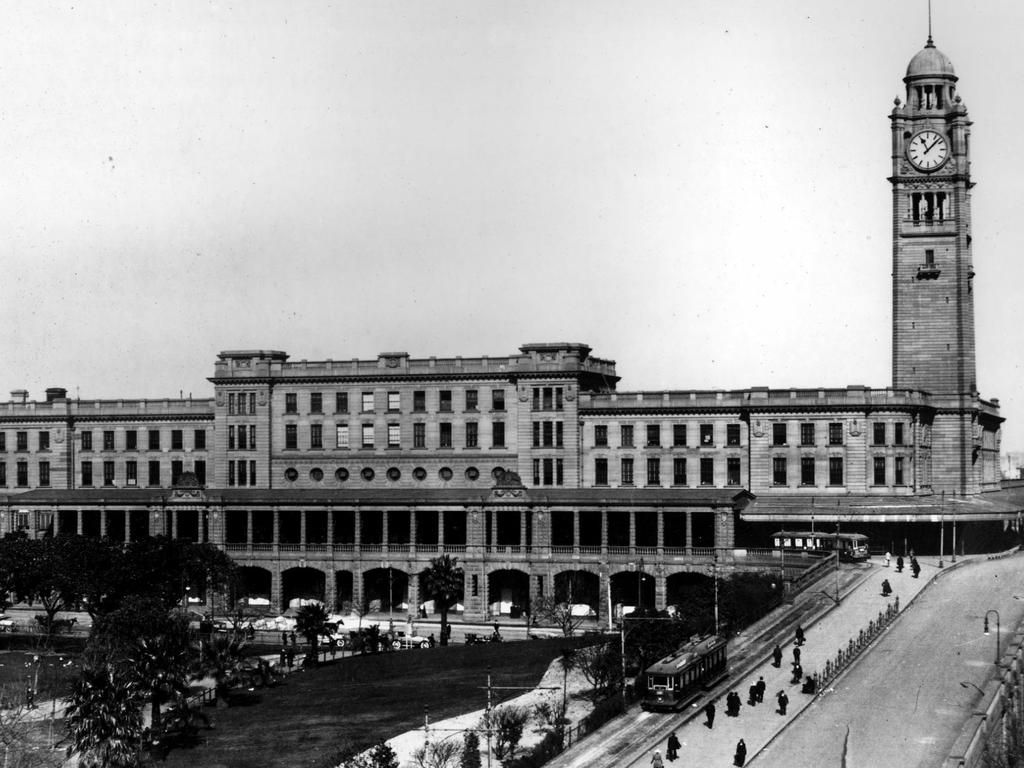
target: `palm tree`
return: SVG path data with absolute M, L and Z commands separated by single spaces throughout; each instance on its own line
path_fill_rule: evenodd
M 316 665 L 318 660 L 318 650 L 319 636 L 326 632 L 328 617 L 324 607 L 318 603 L 310 603 L 300 607 L 296 614 L 296 630 L 305 637 L 310 647 L 310 653 L 306 658 L 305 665 Z
M 463 569 L 457 566 L 457 559 L 446 554 L 439 557 L 431 559 L 431 565 L 424 573 L 426 593 L 439 607 L 441 618 L 440 645 L 448 645 L 448 611 L 451 603 L 461 597 L 463 592 L 464 576 Z
M 241 635 L 217 633 L 207 639 L 202 640 L 201 657 L 199 672 L 214 677 L 214 682 L 217 706 L 227 705 L 227 694 L 231 686 L 243 680 L 251 668 L 251 662 L 245 655 L 244 650 L 246 643 Z
M 162 731 L 161 714 L 162 703 L 188 693 L 188 670 L 191 659 L 189 649 L 182 634 L 163 633 L 155 636 L 139 638 L 128 659 L 129 668 L 141 690 L 148 692 L 152 715 L 150 728 L 154 739 L 159 739 Z
M 140 705 L 140 691 L 128 672 L 118 670 L 110 663 L 84 669 L 73 685 L 66 710 L 65 724 L 75 751 L 80 754 L 80 765 L 84 768 L 130 768 L 139 764 L 144 730 Z

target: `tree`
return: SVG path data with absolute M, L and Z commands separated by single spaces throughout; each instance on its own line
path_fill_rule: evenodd
M 73 684 L 66 709 L 65 724 L 73 747 L 80 755 L 80 765 L 84 768 L 134 768 L 139 765 L 144 732 L 137 685 L 124 670 L 120 670 L 112 663 L 84 669 Z
M 488 724 L 495 734 L 494 751 L 495 756 L 500 760 L 513 757 L 521 739 L 525 726 L 529 719 L 529 711 L 524 707 L 508 705 L 491 711 L 489 715 L 490 723 Z
M 14 578 L 14 592 L 18 600 L 33 605 L 38 603 L 46 615 L 41 621 L 46 630 L 47 641 L 53 633 L 55 617 L 58 613 L 69 609 L 80 601 L 82 596 L 80 575 L 75 567 L 79 561 L 74 555 L 76 544 L 73 537 L 60 536 L 55 538 L 29 539 L 14 539 L 15 556 L 19 569 Z
M 246 680 L 252 672 L 252 664 L 244 652 L 246 644 L 242 635 L 231 634 L 215 634 L 200 641 L 200 659 L 196 666 L 196 671 L 200 674 L 209 674 L 214 678 L 217 707 L 228 704 L 228 693 L 231 687 Z
M 296 614 L 296 630 L 305 637 L 310 648 L 310 652 L 306 657 L 306 665 L 316 665 L 318 661 L 318 652 L 319 636 L 325 632 L 327 628 L 328 616 L 323 606 L 318 603 L 310 603 L 300 607 Z
M 459 760 L 462 747 L 458 742 L 447 740 L 431 742 L 414 750 L 412 758 L 421 768 L 455 768 Z
M 573 615 L 572 604 L 567 602 L 557 600 L 554 595 L 544 595 L 536 598 L 533 602 L 533 615 L 546 624 L 553 624 L 561 630 L 564 636 L 572 636 L 577 628 L 581 625 L 585 617 Z
M 577 667 L 586 680 L 590 683 L 595 698 L 605 698 L 615 693 L 618 689 L 621 679 L 621 667 L 622 659 L 618 642 L 610 641 L 579 650 L 576 657 Z
M 481 768 L 480 747 L 479 737 L 475 731 L 471 730 L 467 730 L 464 735 L 462 751 L 460 762 L 460 768 Z
M 572 648 L 565 647 L 561 649 L 560 653 L 556 660 L 558 663 L 563 673 L 563 680 L 562 701 L 559 722 L 560 730 L 564 730 L 564 726 L 566 721 L 567 705 L 567 677 L 569 672 L 576 667 L 577 663 L 576 658 L 576 651 Z
M 457 565 L 457 558 L 446 554 L 439 557 L 431 559 L 430 567 L 424 572 L 426 593 L 439 607 L 441 618 L 440 645 L 448 645 L 448 614 L 449 606 L 463 595 L 464 574 L 463 569 Z
M 64 762 L 64 756 L 44 748 L 39 743 L 39 721 L 29 717 L 30 710 L 24 707 L 4 708 L 0 705 L 0 751 L 3 755 L 3 768 L 59 768 Z
M 178 628 L 172 626 L 161 632 L 138 638 L 133 651 L 127 661 L 140 690 L 147 692 L 151 709 L 151 722 L 150 729 L 154 739 L 159 739 L 162 733 L 161 706 L 166 701 L 173 701 L 180 697 L 187 695 L 191 658 L 184 627 Z

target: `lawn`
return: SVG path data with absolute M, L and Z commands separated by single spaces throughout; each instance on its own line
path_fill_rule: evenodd
M 5 701 L 16 705 L 25 704 L 26 687 L 32 686 L 35 690 L 35 699 L 39 701 L 56 696 L 61 699 L 68 691 L 70 682 L 78 673 L 78 653 L 62 654 L 37 651 L 10 651 L 0 653 L 0 701 Z
M 175 749 L 167 755 L 166 766 L 190 768 L 199 763 L 206 768 L 293 767 L 326 768 L 335 764 L 333 759 L 342 744 L 391 737 L 423 724 L 426 706 L 432 721 L 485 707 L 488 668 L 493 686 L 534 687 L 563 647 L 580 642 L 554 639 L 404 651 L 386 654 L 342 659 L 312 671 L 294 672 L 280 686 L 241 693 L 232 707 L 205 710 L 215 728 L 203 731 L 197 747 Z M 521 690 L 494 691 L 493 703 L 519 695 Z

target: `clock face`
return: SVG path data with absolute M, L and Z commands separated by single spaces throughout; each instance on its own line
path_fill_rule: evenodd
M 930 130 L 924 130 L 914 135 L 908 146 L 907 153 L 908 159 L 915 168 L 924 171 L 931 171 L 940 167 L 949 158 L 948 146 L 944 137 L 936 131 Z

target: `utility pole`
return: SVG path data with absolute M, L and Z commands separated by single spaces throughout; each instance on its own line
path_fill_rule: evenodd
M 940 514 L 940 542 L 938 568 L 944 567 L 943 559 L 944 549 L 944 502 L 945 490 L 941 491 Z

